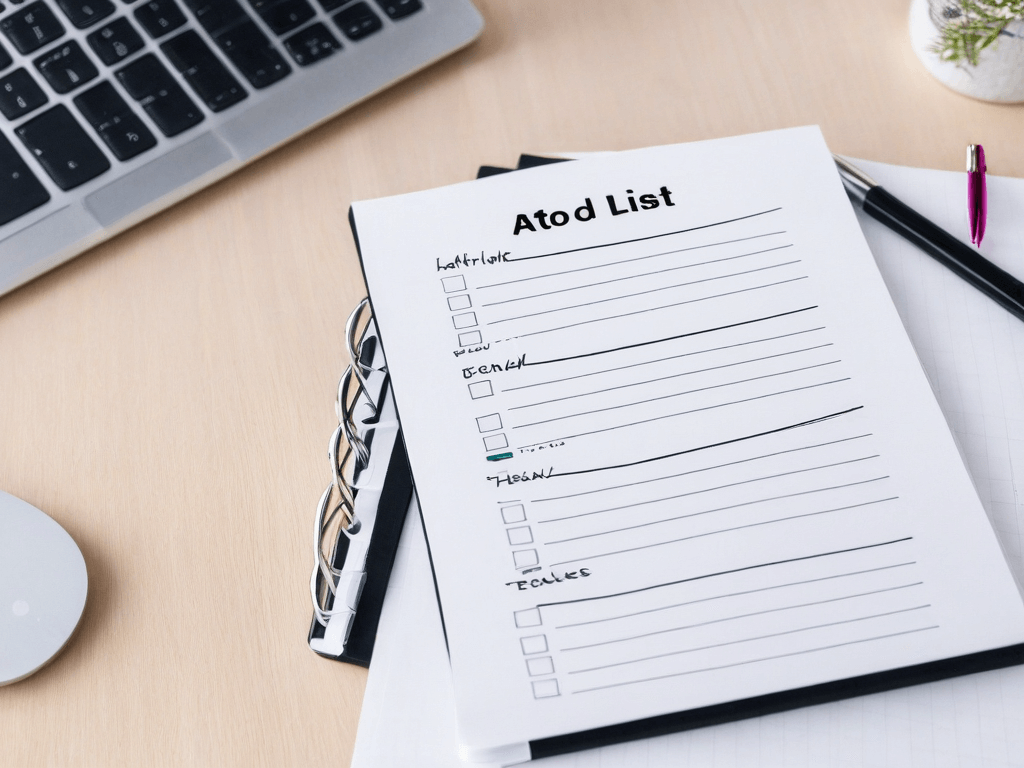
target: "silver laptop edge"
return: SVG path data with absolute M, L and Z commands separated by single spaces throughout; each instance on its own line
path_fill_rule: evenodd
M 394 22 L 384 17 L 384 30 L 356 43 L 342 38 L 343 50 L 307 68 L 294 67 L 289 78 L 264 90 L 250 90 L 249 98 L 238 107 L 215 114 L 203 108 L 206 119 L 196 128 L 162 141 L 161 154 L 145 153 L 125 163 L 114 161 L 112 170 L 69 192 L 63 192 L 35 165 L 33 170 L 52 197 L 48 203 L 0 228 L 0 296 L 222 178 L 255 159 L 477 39 L 484 22 L 469 0 L 429 0 L 419 13 Z M 191 26 L 213 48 L 212 40 L 190 14 Z M 88 30 L 73 30 L 64 40 L 79 39 L 84 44 Z M 28 153 L 14 137 L 8 137 L 31 166 Z M 156 50 L 160 41 L 149 41 L 139 55 Z M 53 103 L 69 103 L 77 92 L 53 99 Z M 318 19 L 333 27 L 326 14 L 318 9 Z M 171 73 L 189 90 L 176 70 Z

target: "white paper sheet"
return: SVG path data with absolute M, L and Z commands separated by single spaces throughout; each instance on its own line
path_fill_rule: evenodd
M 935 603 L 941 602 L 941 597 L 931 596 L 947 594 L 951 591 L 956 594 L 958 587 L 967 591 L 961 593 L 961 598 L 944 607 L 948 610 L 951 604 L 956 606 L 953 613 L 945 616 L 946 624 L 953 621 L 957 612 L 964 610 L 967 601 L 977 602 L 983 608 L 977 613 L 981 617 L 985 612 L 983 601 L 970 597 L 970 582 L 948 579 L 951 574 L 948 567 L 945 570 L 946 583 L 943 583 L 943 563 L 920 562 L 928 559 L 927 551 L 923 553 L 919 548 L 906 557 L 853 559 L 862 557 L 864 550 L 872 550 L 877 548 L 860 546 L 865 544 L 877 544 L 862 538 L 854 544 L 860 548 L 854 556 L 852 552 L 837 555 L 840 559 L 834 563 L 842 567 L 835 567 L 830 563 L 828 569 L 807 568 L 808 560 L 819 561 L 818 557 L 806 557 L 809 554 L 817 555 L 820 552 L 839 552 L 843 547 L 837 544 L 831 549 L 818 547 L 818 550 L 786 550 L 787 543 L 781 540 L 787 537 L 761 536 L 745 541 L 739 540 L 738 549 L 748 546 L 751 549 L 769 547 L 774 552 L 781 553 L 775 556 L 785 560 L 788 554 L 793 563 L 783 566 L 786 570 L 780 578 L 769 579 L 767 582 L 763 578 L 747 581 L 732 581 L 725 590 L 692 590 L 693 585 L 686 585 L 686 593 L 677 601 L 687 603 L 686 610 L 689 617 L 686 627 L 664 626 L 650 622 L 650 616 L 667 613 L 676 607 L 668 607 L 666 601 L 636 602 L 648 599 L 650 590 L 644 589 L 650 583 L 644 581 L 643 562 L 651 559 L 648 550 L 662 547 L 659 542 L 665 539 L 663 526 L 656 536 L 644 538 L 647 531 L 641 531 L 638 535 L 616 530 L 613 535 L 608 532 L 611 529 L 605 527 L 584 530 L 579 527 L 579 522 L 570 522 L 568 520 L 555 519 L 560 516 L 567 517 L 567 512 L 539 514 L 534 510 L 543 509 L 544 504 L 552 505 L 549 509 L 565 509 L 563 502 L 561 507 L 556 507 L 560 500 L 543 501 L 548 497 L 535 493 L 523 509 L 518 508 L 519 499 L 503 499 L 499 530 L 509 538 L 506 547 L 511 547 L 514 563 L 520 567 L 525 561 L 516 560 L 516 552 L 528 551 L 526 538 L 538 536 L 531 528 L 539 528 L 545 525 L 571 524 L 570 535 L 562 538 L 587 537 L 573 542 L 564 541 L 547 534 L 543 551 L 546 555 L 544 565 L 548 566 L 545 575 L 566 575 L 579 567 L 577 582 L 584 582 L 581 563 L 599 562 L 602 559 L 623 561 L 624 558 L 643 557 L 628 563 L 626 588 L 620 590 L 632 594 L 622 597 L 582 603 L 572 603 L 563 606 L 543 605 L 544 620 L 557 629 L 560 655 L 548 650 L 549 645 L 555 645 L 547 636 L 552 633 L 547 629 L 542 633 L 539 631 L 519 632 L 513 639 L 517 640 L 526 657 L 525 678 L 571 680 L 571 677 L 552 677 L 557 671 L 547 669 L 554 664 L 562 665 L 574 653 L 581 657 L 587 656 L 587 661 L 572 667 L 570 664 L 568 672 L 585 678 L 589 675 L 597 678 L 599 684 L 593 684 L 589 691 L 586 685 L 575 685 L 575 688 L 565 688 L 574 692 L 594 692 L 593 689 L 608 685 L 618 687 L 637 685 L 637 675 L 621 675 L 624 670 L 645 666 L 655 671 L 649 677 L 663 674 L 675 677 L 692 674 L 692 667 L 665 667 L 662 658 L 681 655 L 678 645 L 656 645 L 664 640 L 665 635 L 672 635 L 682 630 L 688 633 L 705 632 L 705 645 L 719 646 L 711 653 L 725 653 L 725 655 L 708 655 L 709 650 L 699 645 L 694 646 L 697 650 L 686 649 L 682 653 L 706 653 L 706 658 L 711 658 L 710 666 L 750 667 L 752 655 L 729 655 L 735 647 L 749 645 L 753 638 L 764 645 L 774 643 L 767 653 L 761 653 L 761 656 L 790 654 L 793 649 L 804 655 L 808 648 L 815 650 L 826 645 L 845 646 L 849 644 L 860 644 L 876 637 L 879 633 L 850 636 L 836 630 L 836 627 L 842 627 L 845 632 L 851 625 L 861 624 L 864 620 L 873 623 L 893 622 L 893 616 L 897 616 L 897 621 L 904 622 L 907 614 L 924 610 L 940 616 L 943 606 Z M 822 514 L 833 514 L 832 509 L 857 508 L 882 504 L 882 501 L 906 494 L 904 488 L 909 488 L 911 493 L 919 493 L 913 481 L 915 472 L 921 485 L 921 478 L 925 477 L 929 470 L 934 471 L 936 462 L 949 464 L 949 456 L 943 457 L 942 452 L 928 451 L 928 462 L 914 462 L 914 456 L 922 456 L 921 444 L 915 446 L 910 443 L 899 444 L 899 435 L 887 434 L 872 424 L 869 430 L 877 434 L 868 435 L 865 430 L 836 428 L 843 420 L 842 416 L 821 422 L 815 422 L 815 418 L 844 411 L 836 403 L 846 396 L 848 401 L 852 387 L 846 384 L 847 394 L 808 397 L 803 393 L 797 402 L 780 408 L 768 416 L 779 419 L 778 424 L 792 426 L 797 424 L 803 425 L 793 430 L 779 430 L 776 433 L 772 427 L 777 425 L 762 422 L 761 424 L 754 424 L 762 412 L 752 412 L 750 416 L 731 420 L 732 424 L 756 425 L 746 433 L 737 432 L 724 437 L 742 443 L 748 435 L 758 435 L 759 442 L 773 441 L 767 448 L 753 454 L 727 454 L 723 461 L 702 463 L 699 466 L 691 464 L 682 467 L 687 474 L 701 474 L 712 478 L 717 473 L 720 479 L 695 486 L 675 487 L 677 494 L 716 495 L 723 498 L 708 506 L 708 513 L 718 513 L 721 508 L 746 508 L 779 503 L 774 497 L 786 497 L 783 508 L 788 512 L 794 509 L 794 497 L 804 501 L 805 498 L 826 494 L 837 497 L 837 504 L 810 506 L 795 511 L 802 519 L 820 517 Z M 821 355 L 838 347 L 853 358 L 852 364 L 846 364 L 847 370 L 851 367 L 857 376 L 866 372 L 869 378 L 879 373 L 868 368 L 857 368 L 858 355 L 861 355 L 860 362 L 866 360 L 871 350 L 856 339 L 854 332 L 858 329 L 843 328 L 844 314 L 828 315 L 826 306 L 821 314 L 826 316 L 826 323 L 803 325 L 781 325 L 793 323 L 793 315 L 799 315 L 800 311 L 792 312 L 791 315 L 773 317 L 768 322 L 780 326 L 770 334 L 759 334 L 757 337 L 745 335 L 757 323 L 743 323 L 743 327 L 728 328 L 719 334 L 728 334 L 728 338 L 723 339 L 726 343 L 716 342 L 718 346 L 708 344 L 674 350 L 679 356 L 717 355 L 716 366 L 695 367 L 690 366 L 681 373 L 676 368 L 664 375 L 677 378 L 680 376 L 699 377 L 702 376 L 712 380 L 705 382 L 705 387 L 694 387 L 696 398 L 708 395 L 697 393 L 710 388 L 745 387 L 744 397 L 774 396 L 775 392 L 756 388 L 762 386 L 764 380 L 787 376 L 815 376 L 828 367 L 843 367 L 842 359 Z M 503 414 L 508 417 L 514 410 L 533 411 L 541 416 L 531 417 L 532 420 L 506 420 L 528 432 L 528 429 L 547 428 L 545 425 L 558 422 L 570 422 L 573 419 L 579 420 L 575 423 L 587 424 L 588 413 L 580 407 L 590 397 L 605 397 L 608 389 L 622 390 L 634 388 L 636 368 L 664 366 L 667 362 L 652 355 L 625 360 L 631 377 L 622 382 L 614 379 L 614 371 L 608 371 L 607 367 L 579 368 L 579 364 L 573 364 L 571 384 L 556 381 L 549 383 L 551 376 L 543 380 L 546 383 L 538 384 L 539 381 L 519 378 L 517 384 L 522 390 L 545 389 L 555 393 L 546 395 L 546 401 L 538 401 L 536 398 L 522 401 L 507 399 L 503 401 Z M 477 281 L 467 293 L 471 301 L 475 299 L 478 306 L 487 302 L 498 308 L 489 310 L 489 314 L 483 312 L 484 306 L 479 306 L 486 323 L 504 325 L 518 324 L 514 334 L 521 337 L 531 334 L 536 336 L 556 336 L 564 332 L 549 333 L 554 326 L 550 323 L 551 318 L 545 317 L 542 322 L 538 318 L 540 312 L 572 318 L 564 323 L 565 326 L 582 320 L 579 312 L 590 310 L 580 307 L 570 306 L 565 300 L 556 304 L 553 312 L 549 297 L 524 298 L 518 294 L 511 295 L 497 293 L 508 288 L 495 285 L 492 289 L 485 288 L 488 283 Z M 739 238 L 732 239 L 738 241 L 741 238 L 770 241 L 768 249 L 758 249 L 771 254 L 769 262 L 756 264 L 740 273 L 728 273 L 727 278 L 720 278 L 720 272 L 703 275 L 698 279 L 705 285 L 723 280 L 735 281 L 751 280 L 750 273 L 756 269 L 761 283 L 740 283 L 737 288 L 745 293 L 760 291 L 765 286 L 764 272 L 775 272 L 783 276 L 775 283 L 781 285 L 786 279 L 798 284 L 801 280 L 815 281 L 814 264 L 809 265 L 806 270 L 809 273 L 803 279 L 800 270 L 805 264 L 776 258 L 778 253 L 793 249 L 786 243 L 799 238 L 781 238 L 778 235 L 792 232 L 814 241 L 814 233 L 800 229 L 808 222 L 799 220 L 794 224 L 786 222 L 785 232 L 766 234 L 760 230 L 739 231 Z M 902 529 L 909 530 L 914 523 L 912 511 L 897 514 L 881 514 L 870 520 L 867 529 L 861 525 L 865 517 L 858 513 L 856 521 L 831 522 L 819 528 L 796 528 L 801 543 L 815 537 L 824 537 L 820 541 L 824 542 L 829 535 L 835 537 L 834 542 L 851 542 L 869 528 L 871 532 L 892 531 L 890 539 L 882 538 L 879 541 L 896 541 L 900 538 L 899 524 L 910 526 Z M 913 366 L 906 366 L 907 357 L 899 347 L 899 339 L 885 333 L 885 316 L 881 322 L 877 315 L 886 313 L 885 302 L 878 302 L 878 296 L 871 296 L 871 291 L 876 287 L 863 283 L 863 276 L 868 270 L 846 274 L 846 287 L 857 285 L 860 280 L 862 291 L 852 293 L 848 298 L 850 302 L 872 302 L 869 322 L 880 322 L 882 324 L 873 329 L 873 339 L 883 338 L 893 351 L 890 373 L 901 378 L 901 382 L 914 375 Z M 617 517 L 615 507 L 616 502 L 621 507 L 636 498 L 636 485 L 656 485 L 667 481 L 677 482 L 664 477 L 665 473 L 637 474 L 637 468 L 630 468 L 630 474 L 616 484 L 632 483 L 629 490 L 614 487 L 615 483 L 603 483 L 601 493 L 611 499 L 604 507 L 590 508 L 582 516 L 590 518 Z M 886 390 L 883 386 L 878 392 L 870 392 L 870 384 L 865 394 L 873 410 L 883 410 L 895 406 L 889 415 L 890 420 L 902 420 L 900 426 L 905 430 L 907 419 L 919 419 L 914 425 L 913 435 L 921 437 L 921 431 L 930 428 L 927 410 L 924 414 L 915 412 L 915 402 L 893 403 L 884 397 L 876 396 L 872 401 L 871 395 L 878 395 Z M 706 538 L 715 536 L 733 536 L 736 527 L 745 529 L 772 527 L 778 522 L 787 527 L 796 524 L 794 519 L 783 522 L 778 519 L 781 516 L 768 514 L 767 517 L 756 517 L 736 521 L 732 529 L 720 530 L 722 526 L 684 531 L 685 536 L 676 538 Z M 726 689 L 725 697 L 733 695 L 733 690 L 750 696 L 752 691 L 770 690 L 778 687 L 778 682 L 771 679 L 771 675 L 735 675 L 722 681 Z M 804 355 L 807 358 L 805 366 L 789 366 L 786 368 L 761 368 L 754 377 L 732 377 L 726 384 L 710 378 L 719 375 L 722 370 L 742 367 L 775 365 L 780 358 Z M 659 430 L 656 434 L 644 433 L 641 446 L 628 440 L 618 439 L 616 448 L 625 442 L 627 449 L 632 449 L 633 456 L 640 456 L 642 451 L 648 452 L 644 456 L 661 456 L 666 453 L 666 448 L 673 444 L 671 439 L 652 445 L 652 441 L 664 436 L 667 430 Z M 559 275 L 548 276 L 552 270 L 526 274 L 527 281 L 547 285 L 543 293 L 573 294 L 580 282 L 575 274 L 572 285 L 561 286 L 558 281 L 563 279 Z M 591 539 L 613 539 L 621 542 L 625 536 L 638 536 L 637 541 L 627 542 L 643 555 L 611 554 L 612 550 L 578 549 L 591 545 Z M 626 346 L 630 340 L 650 327 L 646 317 L 642 326 L 631 326 L 619 329 L 620 337 L 609 337 L 607 334 L 597 339 L 599 348 Z M 646 285 L 638 283 L 637 293 L 643 290 L 643 298 L 637 299 L 638 302 L 645 302 L 639 306 L 650 306 L 652 294 L 671 292 L 681 287 L 675 285 L 666 286 L 666 274 L 651 275 L 651 280 L 660 282 Z M 588 285 L 589 300 L 625 307 L 632 297 L 624 297 L 620 286 L 615 285 L 616 293 L 605 295 L 593 293 L 608 290 L 604 286 Z M 695 445 L 708 444 L 720 436 L 721 421 L 708 420 L 705 424 L 693 423 L 691 419 L 688 426 L 693 431 L 687 437 L 694 435 L 707 438 L 703 442 L 697 439 Z M 806 631 L 840 633 L 831 635 L 831 640 L 803 646 L 786 645 L 779 638 L 785 638 L 786 642 L 795 635 L 803 634 Z M 771 621 L 767 625 L 757 624 L 757 632 L 761 634 L 739 633 L 735 635 L 723 635 L 719 630 L 724 623 L 726 625 L 739 621 L 749 627 L 754 614 L 759 614 L 755 622 L 764 622 L 765 614 Z M 557 354 L 557 344 L 549 347 L 534 345 L 526 347 L 525 341 L 512 341 L 527 350 L 511 359 L 520 359 L 524 352 L 530 360 L 553 359 L 553 354 Z M 712 321 L 718 321 L 718 326 L 714 322 L 705 327 L 720 327 L 739 317 L 737 313 L 749 305 L 755 308 L 763 308 L 772 302 L 761 303 L 746 301 L 721 313 L 724 319 L 711 313 Z M 865 658 L 865 654 L 858 653 L 836 659 L 835 663 L 854 672 L 866 669 L 878 661 L 874 658 Z M 575 720 L 570 712 L 558 721 L 556 733 L 571 729 L 572 724 L 592 722 L 596 711 L 600 710 L 600 705 L 595 708 L 584 708 L 584 715 Z M 678 386 L 663 393 L 656 388 L 663 385 L 658 379 L 662 377 L 653 376 L 648 388 L 650 402 L 665 402 L 676 397 L 679 390 Z M 833 387 L 834 390 L 845 386 L 842 377 L 828 378 L 819 381 L 817 378 L 798 381 L 798 386 L 810 389 Z M 607 652 L 607 646 L 624 646 L 636 642 L 646 643 L 646 656 L 614 655 Z M 556 388 L 576 386 L 580 379 L 603 379 L 608 388 L 592 394 L 581 394 L 592 390 L 570 389 L 560 392 Z M 754 498 L 737 495 L 736 486 L 773 483 L 777 486 L 767 494 L 761 494 Z M 698 567 L 689 572 L 707 572 L 717 567 L 719 571 L 726 569 L 721 565 L 721 558 L 698 562 L 706 554 L 694 549 L 688 556 L 699 565 L 705 565 L 702 571 Z M 657 690 L 642 704 L 648 708 L 633 708 L 642 714 L 657 712 L 659 707 L 665 707 L 664 691 Z M 562 497 L 569 494 L 593 495 L 593 478 L 587 477 L 579 486 L 562 484 Z M 962 510 L 971 503 L 968 497 L 963 495 L 963 489 L 957 489 L 955 483 L 940 489 L 934 481 L 937 497 L 946 497 L 950 494 L 961 494 L 961 503 L 957 508 Z M 773 286 L 767 290 L 790 291 L 784 298 L 790 301 L 790 306 L 784 308 L 800 310 L 800 300 L 808 295 L 794 290 L 794 287 L 783 288 Z M 446 392 L 440 390 L 430 392 L 443 403 L 440 409 L 435 409 L 439 418 L 450 417 L 460 408 L 465 410 L 465 403 L 455 402 L 450 410 L 445 411 L 443 400 Z M 921 623 L 921 627 L 913 623 L 890 627 L 887 624 L 885 630 L 893 629 L 890 634 L 920 632 L 931 625 L 928 622 Z M 792 614 L 795 610 L 814 617 L 810 624 L 807 621 L 794 623 L 778 622 L 779 614 Z M 868 494 L 862 498 L 846 496 L 852 493 L 862 494 L 864 486 L 893 487 L 887 496 L 885 493 L 878 495 L 878 499 Z M 808 682 L 816 679 L 813 672 L 805 674 L 798 666 L 782 669 L 781 674 L 798 677 L 798 682 Z M 395 362 L 390 360 L 393 373 L 395 373 L 398 402 L 404 420 L 411 418 L 407 416 L 408 407 L 403 406 L 400 372 L 396 371 Z M 606 632 L 604 635 L 594 635 L 593 625 L 614 625 L 629 626 L 627 633 Z M 386 295 L 383 301 L 374 294 L 380 317 L 382 313 L 385 319 L 383 326 L 385 344 L 392 344 L 389 351 L 394 348 L 393 342 L 390 342 L 386 323 Z M 973 632 L 944 646 L 947 653 L 950 647 L 970 648 L 970 643 L 978 640 L 978 636 L 972 637 Z M 923 599 L 903 599 L 904 595 L 924 592 L 922 581 L 940 588 Z M 794 432 L 816 430 L 815 439 L 787 442 L 778 438 L 790 438 Z M 748 256 L 748 249 L 736 253 L 730 252 L 726 256 L 729 261 L 741 261 L 750 258 L 764 258 L 764 253 Z M 794 454 L 821 453 L 819 461 L 792 464 Z M 873 463 L 880 464 L 880 456 L 898 454 L 885 464 L 885 470 L 873 472 L 862 470 Z M 595 612 L 592 603 L 602 602 L 605 604 L 630 601 L 625 607 Z M 497 312 L 511 305 L 529 307 L 531 302 L 542 308 L 531 311 L 506 312 L 504 315 Z M 525 574 L 512 580 L 514 586 L 517 581 L 526 581 L 527 589 L 520 589 L 517 584 L 512 591 L 529 593 L 533 588 L 529 585 L 535 577 Z M 457 332 L 465 330 L 459 327 L 459 317 L 463 314 L 466 307 L 445 307 L 451 309 L 452 321 Z M 869 447 L 864 451 L 850 451 L 851 444 L 860 447 L 880 432 L 878 443 L 882 447 Z M 826 480 L 818 484 L 799 484 L 792 476 L 799 475 L 802 482 L 809 475 L 820 474 Z M 735 467 L 738 465 L 751 466 L 753 463 L 766 471 L 735 475 Z M 710 408 L 709 411 L 722 408 L 722 400 L 699 401 L 696 408 Z M 446 611 L 445 619 L 457 625 L 457 632 L 466 632 L 460 625 L 459 612 Z M 943 439 L 942 430 L 930 433 L 926 442 L 933 449 Z M 758 346 L 765 348 L 765 353 L 749 354 L 737 359 L 734 352 L 741 347 L 744 352 Z M 885 659 L 882 665 L 899 663 L 899 659 L 908 664 L 912 654 L 897 655 Z M 674 524 L 661 519 L 645 519 L 642 527 L 656 527 Z M 708 610 L 708 606 L 722 603 L 739 604 L 738 608 L 724 611 Z M 737 561 L 742 568 L 758 559 L 752 560 L 750 552 L 740 552 Z M 483 719 L 494 715 L 495 709 L 486 707 L 490 702 L 477 699 L 483 706 L 479 716 Z M 868 609 L 853 612 L 836 609 L 840 606 L 847 608 L 851 601 L 861 604 Z M 974 545 L 967 544 L 964 537 L 971 535 L 969 530 L 962 530 L 955 541 L 967 545 L 966 549 L 971 550 Z M 429 513 L 426 521 L 436 553 L 438 546 Z M 636 265 L 631 265 L 625 279 L 631 282 L 646 279 L 646 275 L 637 280 L 633 275 L 636 274 Z M 642 414 L 638 422 L 645 418 L 665 419 L 664 411 Z M 364 222 L 366 218 L 359 208 L 356 209 L 360 228 L 360 238 L 364 237 Z M 452 529 L 445 529 L 442 520 L 437 521 L 439 536 L 452 535 Z M 438 573 L 443 601 L 445 594 L 451 594 L 451 588 L 445 592 L 443 569 Z M 777 593 L 792 592 L 795 598 L 772 601 Z M 629 408 L 650 408 L 648 403 L 629 400 Z M 508 692 L 513 690 L 512 686 L 523 684 L 509 675 L 504 682 L 508 684 Z M 482 303 L 478 297 L 487 290 L 492 290 L 497 294 Z M 568 435 L 555 435 L 557 440 L 550 439 L 550 435 L 544 435 L 542 442 L 549 444 L 557 442 Z M 702 250 L 718 248 L 719 246 L 709 246 L 709 239 L 694 244 Z M 367 266 L 372 292 L 375 288 L 372 264 Z M 893 476 L 910 477 L 909 485 L 893 481 Z M 816 294 L 825 296 L 827 300 L 842 303 L 834 293 Z M 583 633 L 573 646 L 571 638 L 564 639 L 573 632 Z M 411 286 L 415 288 L 417 276 L 409 264 Z M 941 539 L 949 530 L 932 531 L 932 536 Z M 938 646 L 925 653 L 925 657 L 936 657 L 934 654 L 943 652 L 938 650 Z M 530 605 L 520 608 L 523 611 L 536 610 L 537 598 Z M 816 255 L 803 253 L 800 261 L 814 260 Z M 543 670 L 529 666 L 539 658 L 541 665 L 547 665 Z M 643 500 L 649 504 L 659 504 L 657 495 Z M 809 339 L 812 342 L 793 346 L 794 339 Z M 526 528 L 522 516 L 528 508 L 529 528 Z M 364 238 L 364 250 L 379 247 L 379 244 L 373 243 L 370 246 Z M 612 270 L 604 273 L 614 273 L 615 267 L 602 266 L 599 271 Z M 561 585 L 544 585 L 541 589 L 561 589 Z M 908 449 L 913 456 L 900 456 L 900 449 Z M 482 568 L 481 572 L 487 572 L 486 563 L 471 563 Z M 710 313 L 701 312 L 700 316 L 707 324 Z M 921 653 L 921 648 L 910 645 L 904 651 L 912 648 L 914 653 Z M 854 311 L 854 304 L 845 304 L 844 311 Z M 603 355 L 600 353 L 587 360 L 588 365 Z M 543 638 L 546 648 L 532 646 L 531 643 L 540 643 Z M 529 439 L 521 440 L 523 444 L 514 447 L 529 447 Z M 410 445 L 416 467 L 416 446 Z M 607 586 L 596 592 L 606 596 L 608 594 Z M 564 403 L 569 403 L 573 407 L 569 412 L 564 411 Z M 835 261 L 827 261 L 829 269 L 836 269 Z M 471 660 L 479 660 L 479 652 L 471 659 L 465 656 L 468 665 Z M 471 731 L 476 728 L 478 731 L 481 724 L 469 724 Z M 581 349 L 579 337 L 572 349 Z M 839 250 L 847 253 L 848 258 L 855 258 L 840 245 Z M 378 648 L 378 665 L 384 645 Z M 567 554 L 548 555 L 561 549 Z M 666 270 L 670 273 L 680 270 L 678 266 Z M 950 518 L 949 524 L 957 525 L 957 518 Z M 788 530 L 788 537 L 794 538 L 794 529 Z M 976 622 L 970 626 L 973 631 L 980 628 Z M 946 552 L 944 558 L 956 555 L 955 552 Z M 583 315 L 583 323 L 590 321 L 590 316 Z M 496 606 L 495 610 L 507 609 L 507 605 Z M 460 461 L 471 461 L 471 459 L 455 456 Z M 995 229 L 995 212 L 993 207 L 993 230 Z M 612 409 L 622 405 L 612 401 Z M 503 565 L 502 573 L 507 573 L 508 565 Z M 864 394 L 866 390 L 858 389 L 855 394 Z M 624 350 L 627 355 L 636 353 L 633 350 Z M 418 475 L 422 493 L 424 492 L 423 483 Z M 622 618 L 609 618 L 611 615 L 622 615 Z M 799 564 L 793 564 L 798 558 L 803 558 Z M 537 685 L 531 686 L 537 696 Z M 919 503 L 927 503 L 927 499 L 919 499 Z M 469 671 L 464 675 L 474 673 L 471 665 Z M 475 399 L 472 389 L 469 390 L 471 398 Z M 631 250 L 631 256 L 636 256 L 637 251 Z M 553 456 L 559 456 L 559 462 L 563 458 L 552 451 Z M 573 569 L 562 574 L 561 569 Z M 933 624 L 942 624 L 941 620 L 935 620 Z M 469 628 L 469 636 L 472 637 L 473 628 Z M 786 479 L 779 481 L 779 476 L 784 475 Z M 678 324 L 670 324 L 672 328 L 678 328 Z M 935 500 L 931 502 L 930 509 L 935 506 Z M 360 743 L 364 742 L 364 736 L 360 735 Z M 727 244 L 736 249 L 736 243 Z M 407 301 L 414 302 L 415 299 L 407 297 Z M 417 305 L 413 312 L 423 308 Z M 940 472 L 944 478 L 949 472 Z M 459 524 L 465 524 L 465 520 L 456 521 Z M 837 590 L 837 584 L 846 588 Z M 641 254 L 645 259 L 654 257 Z M 835 258 L 836 254 L 829 254 L 829 258 Z M 458 296 L 467 295 L 452 291 Z M 478 534 L 483 534 L 486 524 Z M 636 572 L 640 572 L 642 577 L 636 577 Z M 752 686 L 751 679 L 758 678 Z M 719 269 L 721 261 L 715 261 Z M 665 464 L 659 460 L 653 464 Z M 511 392 L 508 393 L 512 397 L 518 396 Z M 628 705 L 619 709 L 630 709 Z M 481 612 L 487 613 L 482 605 Z M 600 423 L 607 425 L 607 419 Z M 577 544 L 582 540 L 586 545 Z M 579 511 L 579 506 L 571 508 Z M 638 622 L 648 622 L 648 624 L 638 624 Z M 818 247 L 825 244 L 817 242 Z M 855 307 L 862 311 L 864 307 Z M 646 463 L 643 471 L 649 467 Z M 849 489 L 855 487 L 855 493 Z M 873 556 L 876 552 L 867 552 Z M 579 627 L 567 627 L 574 624 Z M 445 322 L 450 318 L 445 315 Z M 678 438 L 674 445 L 679 445 Z M 528 568 L 532 563 L 525 563 Z M 901 515 L 907 519 L 900 520 Z M 450 615 L 454 615 L 454 623 Z M 478 634 L 474 642 L 479 640 Z M 984 548 L 984 542 L 979 545 Z
M 1024 766 L 1024 669 L 1012 668 L 711 728 L 540 761 L 537 768 L 677 768 L 867 766 Z M 1016 363 L 1024 352 L 1024 326 L 936 263 L 869 218 L 860 217 L 864 232 L 964 453 L 966 462 L 1015 574 L 1024 579 L 1024 563 L 1021 558 L 1024 509 L 1015 489 L 1024 483 L 1024 380 Z M 392 578 L 362 710 L 353 768 L 417 765 L 426 768 L 459 768 L 450 675 L 419 520 L 408 522 Z M 953 232 L 966 232 L 964 175 L 856 161 L 891 191 Z M 981 251 L 1014 274 L 1024 274 L 1024 223 L 1017 212 L 1024 209 L 1024 180 L 991 178 L 993 228 Z

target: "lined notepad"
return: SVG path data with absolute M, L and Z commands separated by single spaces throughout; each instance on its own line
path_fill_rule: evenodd
M 538 761 L 537 768 L 763 768 L 878 767 L 977 765 L 1004 768 L 1024 766 L 1024 667 L 1014 667 L 795 711 Z M 1024 507 L 1015 489 L 1024 483 L 1024 375 L 1014 361 L 1024 355 L 1024 324 L 872 219 L 859 217 L 864 233 L 951 427 L 1014 573 L 1023 577 Z M 361 714 L 352 768 L 413 764 L 426 768 L 460 767 L 449 666 L 418 512 L 415 507 L 403 536 L 388 592 Z M 953 233 L 968 231 L 963 209 L 963 174 L 855 161 L 897 196 Z M 1024 208 L 1024 180 L 992 177 L 994 240 L 985 243 L 983 254 L 1014 274 L 1024 274 L 1024 229 L 1018 212 Z
M 723 141 L 629 153 L 355 206 L 354 219 L 421 502 L 450 646 L 460 735 L 468 757 L 512 762 L 534 756 L 566 735 L 678 712 L 687 712 L 1019 644 L 1023 639 L 1021 599 L 816 131 L 803 129 Z

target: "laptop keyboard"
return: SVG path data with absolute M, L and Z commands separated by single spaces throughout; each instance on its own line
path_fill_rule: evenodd
M 228 110 L 244 101 L 253 91 L 271 87 L 292 75 L 295 67 L 308 67 L 383 29 L 382 15 L 398 22 L 422 9 L 420 0 L 77 0 L 0 0 L 0 116 L 0 206 L 0 226 L 49 202 L 51 195 L 38 178 L 45 173 L 60 190 L 70 190 L 109 172 L 113 166 L 148 153 L 157 154 L 163 141 L 196 128 L 210 114 Z M 71 38 L 71 29 L 89 31 L 85 34 Z M 27 152 L 19 152 L 11 141 L 20 141 Z

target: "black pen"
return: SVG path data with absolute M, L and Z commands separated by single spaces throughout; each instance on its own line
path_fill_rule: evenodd
M 1024 320 L 1024 283 L 982 257 L 976 251 L 894 197 L 863 172 L 838 156 L 833 155 L 845 188 L 851 200 L 868 214 L 914 244 L 1019 318 Z

